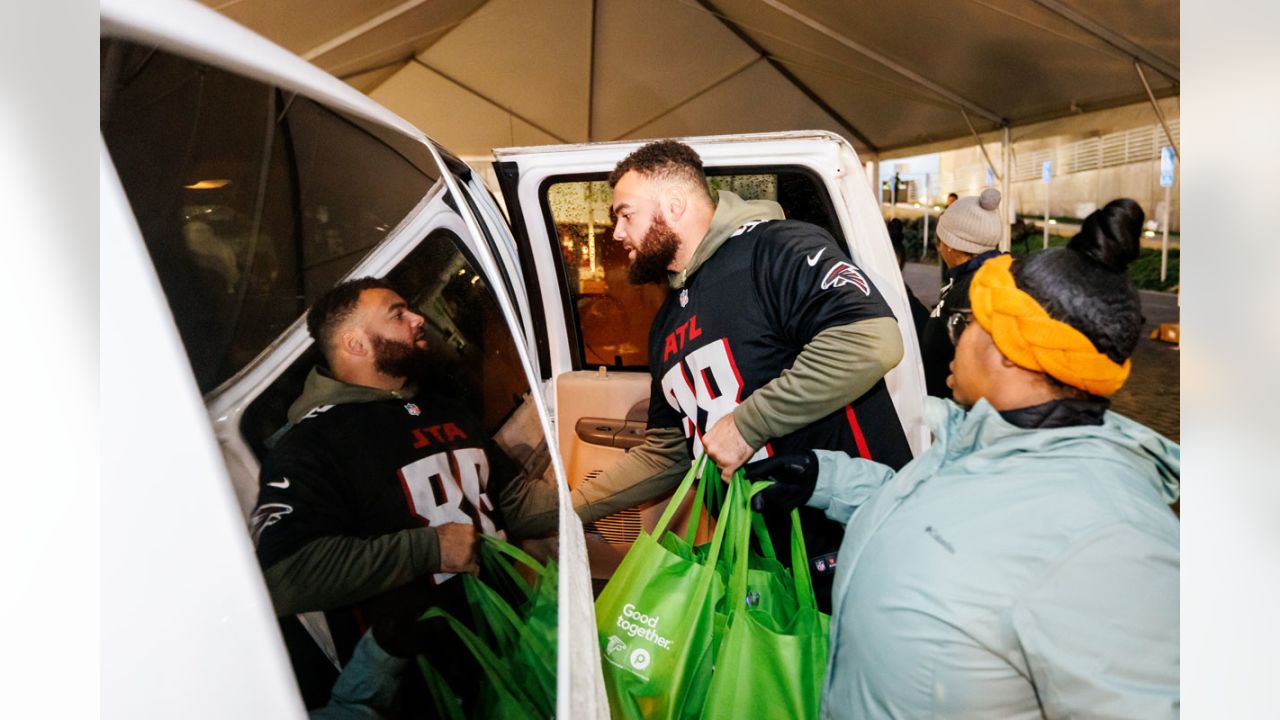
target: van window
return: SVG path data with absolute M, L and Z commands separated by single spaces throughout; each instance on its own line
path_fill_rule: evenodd
M 156 49 L 107 38 L 101 47 L 102 134 L 163 287 L 201 391 L 206 394 L 247 365 L 299 317 L 316 297 L 342 277 L 410 213 L 439 176 L 424 147 L 423 158 L 407 159 L 354 120 L 299 95 Z
M 627 279 L 628 255 L 619 243 L 613 242 L 611 217 L 612 191 L 603 173 L 550 179 L 543 187 L 543 211 L 552 223 L 570 295 L 569 309 L 578 339 L 577 367 L 597 367 L 604 365 L 621 369 L 647 370 L 647 338 L 650 325 L 665 296 L 665 288 L 654 285 L 634 286 Z M 828 193 L 818 178 L 805 168 L 764 167 L 760 168 L 707 168 L 708 182 L 713 191 L 727 190 L 747 200 L 764 199 L 779 202 L 788 218 L 807 221 L 825 228 L 843 245 L 843 237 Z
M 414 311 L 424 316 L 430 358 L 417 382 L 430 393 L 449 396 L 473 410 L 488 434 L 529 473 L 540 477 L 549 472 L 549 449 L 529 397 L 529 386 L 514 341 L 491 289 L 460 239 L 449 230 L 439 229 L 429 235 L 385 277 L 402 292 Z M 261 460 L 287 427 L 287 408 L 300 395 L 307 374 L 321 359 L 314 345 L 248 406 L 242 420 L 241 432 Z

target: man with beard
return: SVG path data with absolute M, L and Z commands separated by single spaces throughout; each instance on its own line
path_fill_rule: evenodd
M 476 532 L 496 534 L 503 525 L 494 504 L 503 482 L 515 479 L 513 464 L 488 441 L 463 407 L 447 399 L 420 394 L 411 381 L 425 354 L 424 321 L 389 284 L 377 278 L 364 278 L 341 283 L 319 299 L 307 315 L 307 325 L 327 364 L 312 369 L 301 395 L 289 410 L 290 427 L 263 464 L 252 529 L 260 562 L 308 708 L 324 705 L 337 674 L 334 664 L 348 662 L 365 629 L 390 627 L 413 631 L 412 622 L 428 605 L 453 603 L 460 583 L 449 581 L 453 574 L 476 571 Z M 431 650 L 407 641 L 396 631 L 395 643 L 383 642 L 384 648 L 407 656 Z M 333 641 L 324 654 L 308 634 L 325 625 Z
M 599 477 L 582 482 L 572 491 L 575 506 L 585 522 L 594 520 L 669 492 L 690 466 L 691 458 L 705 451 L 727 477 L 746 462 L 801 448 L 839 450 L 898 468 L 911 459 L 911 451 L 882 377 L 902 359 L 903 347 L 897 322 L 881 295 L 826 231 L 809 223 L 785 220 L 777 202 L 745 201 L 727 190 L 711 196 L 698 154 L 678 141 L 648 143 L 623 160 L 608 178 L 613 188 L 614 238 L 628 250 L 632 283 L 665 283 L 670 289 L 650 331 L 648 357 L 653 381 L 645 441 Z M 820 605 L 826 608 L 842 529 L 819 513 L 805 510 L 804 526 Z M 785 518 L 772 518 L 777 548 L 789 555 Z

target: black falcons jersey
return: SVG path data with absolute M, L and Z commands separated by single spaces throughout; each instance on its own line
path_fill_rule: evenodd
M 267 568 L 319 537 L 341 535 L 363 538 L 410 528 L 451 523 L 477 524 L 478 531 L 496 534 L 495 514 L 489 491 L 490 461 L 485 436 L 460 406 L 443 398 L 421 397 L 412 402 L 390 400 L 317 407 L 284 436 L 262 467 L 259 502 L 254 516 L 253 530 L 261 563 Z
M 894 316 L 877 289 L 827 232 L 809 223 L 783 220 L 748 223 L 740 228 L 700 267 L 682 290 L 671 292 L 657 314 L 648 340 L 652 382 L 648 424 L 652 427 L 682 427 L 693 458 L 702 452 L 702 435 L 748 396 L 789 369 L 804 346 L 823 329 L 869 319 Z M 884 381 L 880 379 L 862 397 L 798 430 L 767 442 L 751 460 L 813 449 L 839 450 L 855 457 L 869 458 L 898 469 L 911 459 L 911 452 Z M 801 508 L 805 542 L 812 563 L 814 585 L 820 608 L 829 613 L 836 552 L 843 537 L 843 527 L 810 508 Z M 789 522 L 785 516 L 765 516 L 779 556 L 789 563 Z
M 805 345 L 824 329 L 874 318 L 894 316 L 878 290 L 823 229 L 800 221 L 767 221 L 742 225 L 697 271 L 682 290 L 670 292 L 655 319 L 648 342 L 652 384 L 648 424 L 652 427 L 682 427 L 694 458 L 702 451 L 701 435 L 746 398 L 789 368 Z M 899 468 L 912 456 L 885 383 L 881 380 L 854 402 L 761 448 L 752 459 L 812 449 L 840 450 Z
M 442 398 L 421 396 L 412 401 L 388 400 L 317 407 L 286 433 L 262 466 L 259 500 L 251 523 L 260 563 L 265 569 L 318 538 L 336 536 L 367 538 L 401 530 L 452 523 L 474 524 L 483 533 L 498 534 L 502 524 L 492 504 L 503 482 L 514 477 L 513 463 L 495 449 L 462 406 Z M 341 662 L 346 662 L 359 636 L 373 620 L 364 605 L 330 609 L 326 614 Z M 451 574 L 439 573 L 413 581 L 417 593 L 445 593 L 431 587 L 448 579 Z

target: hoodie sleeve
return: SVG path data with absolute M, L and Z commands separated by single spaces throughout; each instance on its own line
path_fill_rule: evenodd
M 691 465 L 683 432 L 679 428 L 651 427 L 646 430 L 644 443 L 630 450 L 617 462 L 595 478 L 582 481 L 571 492 L 571 501 L 582 522 L 588 523 L 658 497 L 676 486 Z M 503 502 L 519 510 L 510 511 L 508 528 L 514 537 L 541 537 L 556 531 L 558 527 L 557 501 L 554 488 L 545 483 L 532 482 L 511 490 L 519 495 Z
M 1179 713 L 1179 564 L 1176 544 L 1126 524 L 1101 530 L 1075 544 L 1016 604 L 1011 617 L 1046 718 L 1091 717 L 1177 718 Z
M 788 369 L 745 399 L 734 411 L 734 419 L 745 441 L 753 448 L 759 448 L 772 438 L 782 437 L 819 419 L 862 396 L 900 362 L 903 355 L 903 346 L 897 322 L 891 317 L 880 317 L 826 329 L 820 332 L 807 344 Z
M 365 539 L 338 535 L 318 538 L 287 557 L 272 564 L 264 570 L 264 576 L 277 614 L 282 616 L 319 610 L 328 610 L 361 601 L 406 584 L 420 576 L 439 570 L 440 560 L 438 537 L 435 528 L 425 527 L 399 531 Z

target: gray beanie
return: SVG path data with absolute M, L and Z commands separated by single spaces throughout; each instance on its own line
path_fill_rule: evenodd
M 988 187 L 977 197 L 970 196 L 960 198 L 944 211 L 937 224 L 937 236 L 942 242 L 958 251 L 974 254 L 979 254 L 996 248 L 1002 238 L 1003 232 L 1000 214 L 997 210 L 1001 199 L 1000 191 Z

